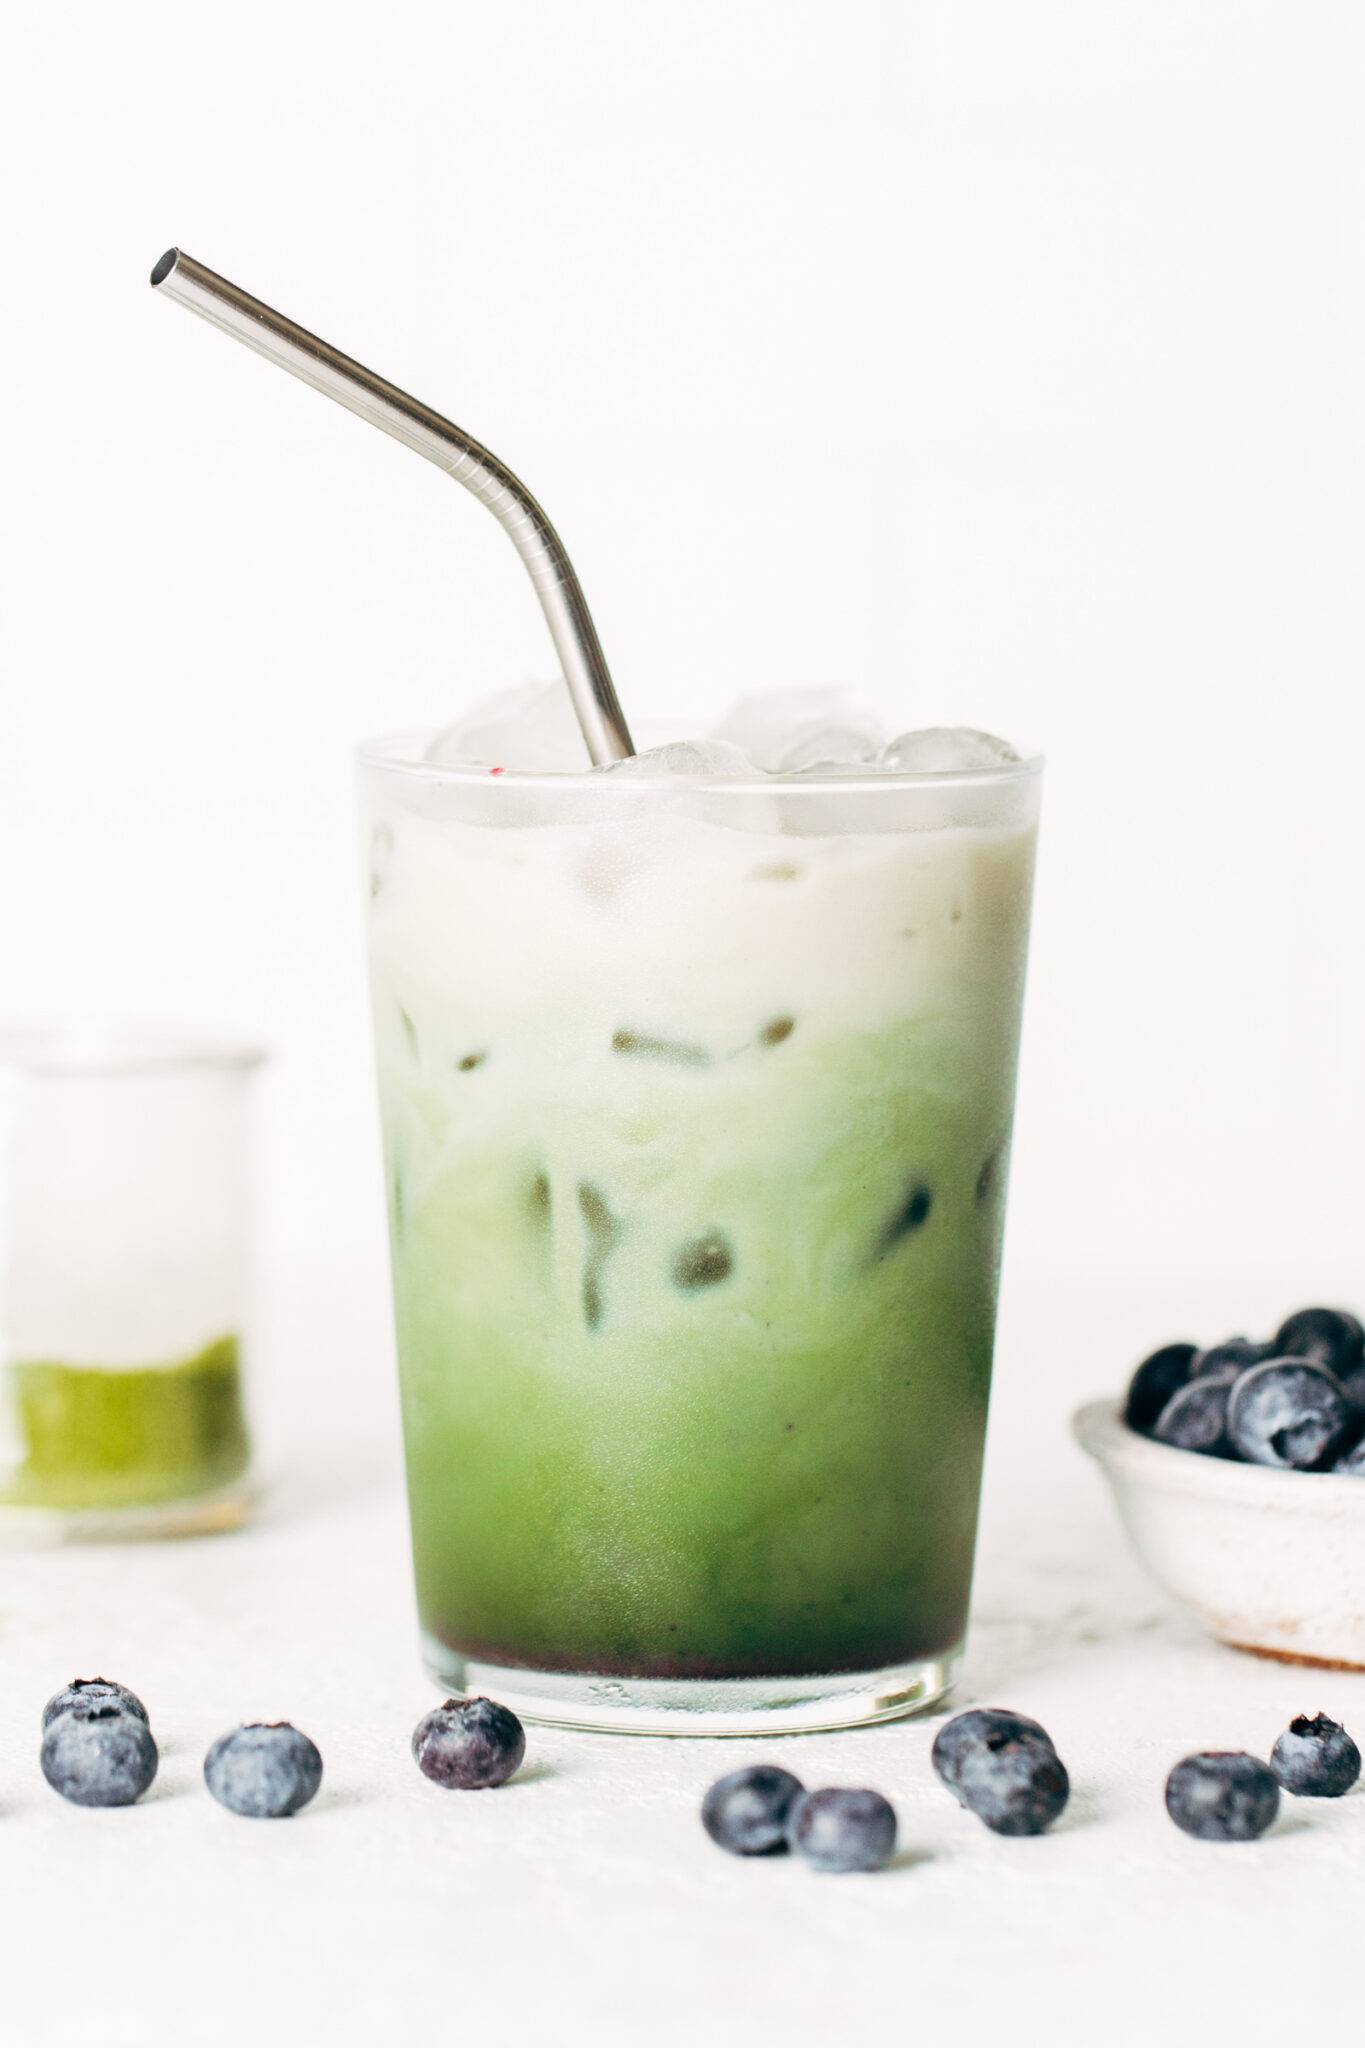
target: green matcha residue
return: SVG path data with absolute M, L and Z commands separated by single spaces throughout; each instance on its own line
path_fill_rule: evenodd
M 108 1370 L 52 1361 L 16 1362 L 6 1369 L 6 1390 L 23 1457 L 0 1485 L 0 1503 L 61 1509 L 112 1509 L 153 1505 L 212 1491 L 242 1474 L 249 1458 L 236 1336 L 221 1337 L 190 1358 L 164 1366 Z

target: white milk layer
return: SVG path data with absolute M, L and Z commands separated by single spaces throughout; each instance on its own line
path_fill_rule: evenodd
M 471 821 L 468 789 L 377 774 L 372 780 L 370 940 L 379 1056 L 385 1087 L 455 1088 L 468 1066 L 511 1044 L 549 1063 L 607 1050 L 623 1033 L 635 1035 L 643 1059 L 657 1040 L 659 1060 L 723 1060 L 783 1017 L 819 1018 L 822 1031 L 872 1033 L 924 1007 L 959 1006 L 967 1017 L 1017 1003 L 1032 872 L 1037 783 L 1027 775 L 965 788 L 887 787 L 836 797 L 576 786 L 537 798 L 550 822 L 501 825 Z M 481 817 L 517 816 L 531 800 L 514 786 L 473 791 Z M 865 818 L 879 829 L 820 831 L 821 816 L 856 825 Z

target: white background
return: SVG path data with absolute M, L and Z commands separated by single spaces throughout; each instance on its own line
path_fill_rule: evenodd
M 299 7 L 239 5 L 29 9 L 8 26 L 0 90 L 5 457 L 0 484 L 0 1008 L 27 1016 L 93 1011 L 258 1035 L 276 1056 L 261 1105 L 268 1362 L 278 1403 L 318 1433 L 346 1411 L 392 1450 L 393 1419 L 349 749 L 366 732 L 444 721 L 487 689 L 548 671 L 548 640 L 523 572 L 491 519 L 434 471 L 149 292 L 146 272 L 172 240 L 450 414 L 518 467 L 552 512 L 579 567 L 629 710 L 707 709 L 762 683 L 852 681 L 909 724 L 970 721 L 1045 748 L 1050 762 L 1010 1223 L 1003 1414 L 1116 1381 L 1133 1350 L 1203 1316 L 1208 1334 L 1270 1323 L 1296 1298 L 1363 1299 L 1361 833 L 1365 507 L 1365 160 L 1360 123 L 1365 21 L 1349 0 L 955 0 L 718 0 Z
M 86 1007 L 247 1029 L 278 1054 L 267 1134 L 273 1244 L 318 1223 L 348 1289 L 382 1288 L 349 756 L 362 734 L 445 719 L 486 688 L 548 670 L 548 639 L 522 571 L 495 522 L 434 471 L 151 294 L 146 272 L 172 239 L 445 410 L 523 470 L 568 538 L 629 707 L 711 706 L 756 683 L 850 678 L 916 722 L 973 721 L 1043 747 L 1051 758 L 1011 1227 L 1013 1270 L 1277 1265 L 1351 1294 L 1365 1225 L 1360 997 L 1365 503 L 1365 159 L 1359 125 L 1365 26 L 1350 4 L 830 4 L 543 4 L 24 10 L 0 82 L 6 441 L 0 558 L 5 1009 Z

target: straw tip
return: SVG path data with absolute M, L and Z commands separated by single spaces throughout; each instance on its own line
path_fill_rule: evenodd
M 176 267 L 180 253 L 177 247 L 171 247 L 160 257 L 150 273 L 150 283 L 152 287 L 160 286 Z

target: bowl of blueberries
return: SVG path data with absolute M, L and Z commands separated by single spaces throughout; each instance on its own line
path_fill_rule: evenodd
M 1235 1647 L 1296 1662 L 1365 1669 L 1365 1327 L 1346 1310 L 1316 1307 L 1296 1311 L 1266 1343 L 1239 1336 L 1204 1348 L 1189 1342 L 1167 1343 L 1138 1364 L 1123 1399 L 1089 1402 L 1074 1418 L 1074 1434 L 1103 1470 L 1136 1555 L 1165 1590 L 1219 1638 Z

